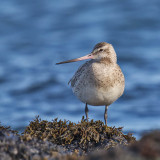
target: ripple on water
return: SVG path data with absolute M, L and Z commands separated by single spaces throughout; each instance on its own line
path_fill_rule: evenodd
M 131 131 L 138 135 L 144 131 L 160 127 L 158 123 L 159 119 L 159 112 L 160 78 L 159 74 L 160 68 L 159 62 L 160 58 L 160 53 L 159 40 L 160 42 L 159 31 L 160 22 L 158 16 L 160 13 L 158 0 L 148 2 L 135 0 L 121 2 L 105 1 L 100 2 L 95 0 L 92 1 L 78 2 L 72 0 L 67 3 L 39 1 L 37 5 L 28 1 L 22 2 L 16 1 L 4 1 L 0 7 L 0 18 L 1 22 L 0 33 L 0 91 L 0 107 L 0 120 L 3 124 L 22 129 L 36 115 L 40 114 L 41 117 L 50 120 L 56 117 L 73 121 L 78 122 L 84 114 L 84 104 L 79 101 L 73 94 L 67 83 L 82 62 L 58 66 L 53 65 L 57 62 L 68 59 L 79 57 L 90 52 L 96 43 L 102 41 L 106 41 L 110 43 L 114 46 L 118 56 L 118 61 L 124 73 L 126 80 L 126 86 L 124 95 L 118 101 L 111 105 L 109 112 L 109 121 L 110 125 L 123 126 L 125 131 Z M 90 112 L 88 117 L 96 119 L 103 119 L 104 106 L 98 108 L 89 106 Z

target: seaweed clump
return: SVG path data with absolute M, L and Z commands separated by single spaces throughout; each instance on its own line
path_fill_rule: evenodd
M 105 125 L 102 121 L 96 121 L 92 120 L 88 122 L 82 117 L 82 121 L 77 124 L 70 121 L 62 120 L 57 121 L 59 120 L 57 118 L 50 122 L 49 122 L 45 120 L 41 120 L 38 115 L 35 119 L 35 120 L 30 122 L 29 126 L 27 126 L 24 132 L 21 137 L 24 141 L 28 141 L 34 138 L 40 139 L 46 141 L 46 140 L 58 145 L 61 145 L 68 149 L 72 152 L 77 150 L 77 152 L 83 151 L 82 152 L 84 153 L 92 151 L 96 149 L 97 150 L 104 148 L 107 149 L 111 147 L 114 147 L 118 145 L 127 145 L 130 143 L 135 141 L 135 139 L 131 134 L 125 135 L 122 132 L 122 127 L 117 128 L 113 127 L 109 127 Z
M 33 139 L 29 141 L 24 141 L 21 139 L 21 135 L 18 134 L 18 132 L 13 130 L 9 127 L 4 126 L 0 125 L 0 160 L 27 160 L 31 159 L 36 160 L 44 160 L 55 159 L 60 160 L 64 159 L 69 160 L 77 159 L 75 154 L 69 155 L 69 153 L 64 150 L 63 146 L 59 146 L 51 142 L 39 140 L 40 139 Z
M 8 134 L 6 135 L 14 134 L 18 135 L 18 131 L 11 129 L 11 127 L 9 126 L 2 126 L 0 122 L 0 132 L 4 132 Z
M 143 136 L 138 142 L 130 143 L 136 140 L 130 135 L 123 135 L 121 129 L 121 128 L 107 127 L 99 121 L 92 121 L 86 123 L 93 123 L 88 126 L 82 130 L 84 135 L 91 134 L 87 132 L 93 132 L 93 130 L 88 129 L 85 134 L 84 130 L 90 127 L 96 125 L 96 123 L 99 123 L 103 126 L 95 127 L 95 129 L 99 134 L 98 138 L 92 137 L 92 139 L 88 140 L 86 135 L 85 138 L 80 137 L 76 137 L 71 141 L 61 141 L 62 145 L 58 145 L 61 143 L 57 140 L 66 138 L 65 132 L 61 134 L 57 135 L 56 139 L 49 137 L 45 138 L 43 134 L 38 134 L 39 131 L 43 133 L 46 128 L 45 123 L 51 123 L 56 122 L 61 124 L 62 122 L 57 120 L 57 119 L 52 122 L 43 121 L 38 117 L 32 122 L 32 128 L 29 124 L 30 129 L 29 132 L 32 131 L 32 135 L 29 133 L 18 134 L 9 127 L 4 127 L 0 125 L 0 160 L 24 160 L 28 159 L 39 160 L 49 160 L 53 159 L 60 160 L 94 160 L 98 159 L 117 160 L 156 160 L 160 159 L 160 130 L 153 131 Z M 83 144 L 85 144 L 84 146 L 89 148 L 85 154 L 78 152 L 73 149 Z M 85 123 L 85 119 L 82 119 L 82 122 L 72 125 L 83 125 L 80 123 Z M 67 125 L 72 122 L 67 121 L 66 124 L 67 128 L 66 131 L 71 128 Z M 58 143 L 58 144 L 55 144 L 50 141 L 51 140 Z M 92 153 L 88 153 L 92 148 L 93 152 Z M 41 126 L 43 126 L 43 132 L 40 129 Z M 36 134 L 33 132 L 36 132 L 35 129 L 39 129 Z M 129 146 L 124 146 L 128 144 L 131 143 Z M 118 143 L 123 145 L 119 146 Z M 78 136 L 81 134 L 75 134 Z M 100 148 L 102 145 L 103 149 Z M 35 127 L 33 130 L 33 126 Z

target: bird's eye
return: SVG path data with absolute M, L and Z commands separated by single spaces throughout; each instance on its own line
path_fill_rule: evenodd
M 101 52 L 104 50 L 102 49 L 98 50 Z

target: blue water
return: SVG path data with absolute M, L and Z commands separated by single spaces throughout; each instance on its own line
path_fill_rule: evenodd
M 86 0 L 77 1 L 73 0 L 67 1 L 63 0 L 59 1 L 44 1 L 40 0 L 30 1 L 12 0 L 14 1 L 2 1 L 0 7 L 0 122 L 4 125 L 9 125 L 14 129 L 22 131 L 37 114 L 43 119 L 51 120 L 57 117 L 60 118 L 78 122 L 84 114 L 84 104 L 79 101 L 73 94 L 67 83 L 77 69 L 83 62 L 80 62 L 56 66 L 55 63 L 61 61 L 86 55 L 90 52 L 95 44 L 99 42 L 104 41 L 111 43 L 114 47 L 118 56 L 118 63 L 121 67 L 124 73 L 126 80 L 125 92 L 123 96 L 109 107 L 108 124 L 111 126 L 123 126 L 125 132 L 133 132 L 136 137 L 140 137 L 142 133 L 155 129 L 160 128 L 160 31 L 160 0 L 149 1 L 141 0 L 124 0 L 123 2 L 118 0 L 113 1 L 109 0 Z M 90 119 L 103 120 L 104 107 L 97 107 L 89 106 L 89 115 Z

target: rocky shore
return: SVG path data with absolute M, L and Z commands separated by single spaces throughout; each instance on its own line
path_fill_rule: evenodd
M 84 116 L 78 124 L 68 121 L 64 121 L 56 119 L 50 122 L 43 120 L 36 116 L 35 120 L 31 121 L 29 125 L 22 134 L 7 127 L 0 125 L 0 160 L 62 160 L 74 160 L 79 159 L 86 160 L 84 159 L 95 160 L 99 159 L 116 160 L 137 160 L 152 159 L 156 159 L 160 158 L 160 131 L 155 131 L 148 134 L 142 137 L 140 141 L 136 141 L 132 134 L 124 135 L 121 128 L 109 127 L 105 126 L 102 121 L 96 121 L 92 120 L 88 122 L 85 121 Z

